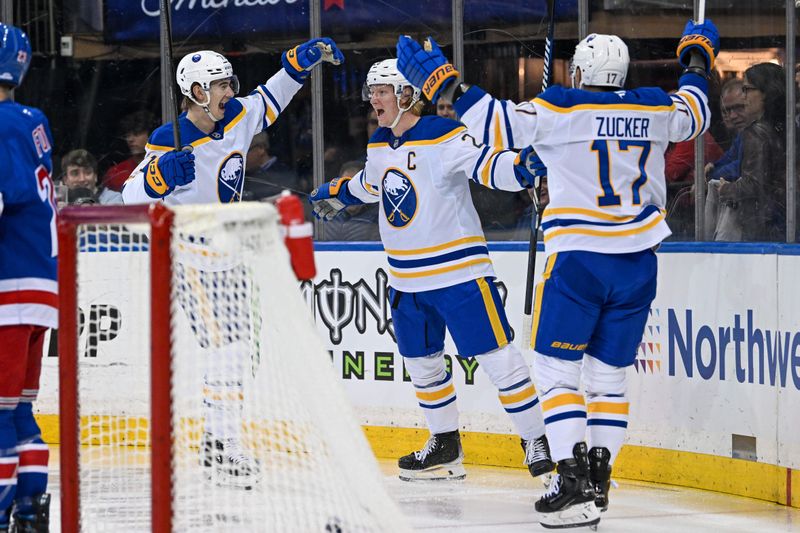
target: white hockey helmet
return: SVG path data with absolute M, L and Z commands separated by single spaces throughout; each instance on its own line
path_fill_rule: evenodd
M 369 101 L 371 93 L 370 87 L 376 85 L 391 85 L 394 89 L 394 93 L 398 101 L 398 107 L 403 94 L 403 89 L 409 86 L 412 90 L 411 103 L 405 108 L 407 110 L 420 99 L 421 90 L 410 83 L 397 68 L 397 59 L 387 59 L 374 63 L 370 68 L 362 92 L 362 97 L 364 101 Z
M 188 54 L 182 58 L 177 67 L 176 79 L 182 93 L 195 103 L 202 106 L 207 105 L 209 101 L 208 95 L 212 81 L 230 79 L 234 94 L 238 94 L 239 88 L 238 80 L 229 61 L 222 55 L 213 51 L 203 50 Z M 198 102 L 191 91 L 194 84 L 198 84 L 207 94 L 206 102 Z
M 394 93 L 399 111 L 394 121 L 389 127 L 394 128 L 399 122 L 403 114 L 408 111 L 420 100 L 421 90 L 410 83 L 402 74 L 397 67 L 397 59 L 387 59 L 374 63 L 367 74 L 367 78 L 362 90 L 362 100 L 369 101 L 371 97 L 371 87 L 379 85 L 390 85 L 394 88 Z M 410 100 L 404 108 L 401 102 L 404 96 L 404 89 L 407 87 L 411 88 L 412 92 Z
M 577 45 L 570 66 L 570 72 L 572 80 L 572 86 L 576 87 L 575 80 L 578 67 L 581 72 L 580 88 L 584 86 L 611 87 L 622 88 L 625 83 L 630 60 L 627 46 L 618 36 L 592 33 L 585 38 Z

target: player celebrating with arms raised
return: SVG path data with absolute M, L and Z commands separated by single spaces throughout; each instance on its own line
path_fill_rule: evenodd
M 229 61 L 222 54 L 206 50 L 189 53 L 178 63 L 176 79 L 184 98 L 182 106 L 185 110 L 178 119 L 181 143 L 192 147 L 193 151 L 179 151 L 182 147 L 173 147 L 173 123 L 164 124 L 153 132 L 146 147 L 145 159 L 133 172 L 123 190 L 124 203 L 148 203 L 161 199 L 168 205 L 208 203 L 225 203 L 241 201 L 244 179 L 245 158 L 252 139 L 256 134 L 273 124 L 315 66 L 322 62 L 341 64 L 345 57 L 330 38 L 311 39 L 282 55 L 283 68 L 245 97 L 235 98 L 239 91 L 239 82 Z
M 657 260 L 653 249 L 671 233 L 665 221 L 664 153 L 669 142 L 692 140 L 708 129 L 707 79 L 719 49 L 719 34 L 711 21 L 697 24 L 688 22 L 677 50 L 680 63 L 686 68 L 679 81 L 680 88 L 674 96 L 656 87 L 623 91 L 629 62 L 627 46 L 617 36 L 592 34 L 578 44 L 572 62 L 572 90 L 554 85 L 527 103 L 500 102 L 477 87 L 457 83 L 457 74 L 433 42 L 429 51 L 405 36 L 398 43 L 399 68 L 411 82 L 427 88 L 426 96 L 435 102 L 441 94 L 453 101 L 458 114 L 472 132 L 484 132 L 483 141 L 525 148 L 521 156 L 538 175 L 547 173 L 550 202 L 543 215 L 546 261 L 542 282 L 536 287 L 532 342 L 536 355 L 534 366 L 549 441 L 558 474 L 536 507 L 544 527 L 573 527 L 596 524 L 607 507 L 611 467 L 623 443 L 628 417 L 626 370 L 634 361 L 656 289 Z M 585 395 L 579 393 L 582 372 Z
M 228 60 L 219 53 L 205 50 L 188 54 L 178 63 L 176 80 L 185 97 L 182 105 L 186 111 L 178 119 L 182 143 L 191 150 L 175 150 L 172 123 L 165 124 L 154 131 L 147 144 L 145 157 L 124 186 L 123 199 L 125 203 L 145 203 L 162 201 L 168 205 L 239 202 L 242 198 L 246 157 L 252 138 L 275 121 L 316 65 L 322 62 L 340 64 L 345 58 L 331 39 L 312 39 L 292 49 L 282 55 L 283 68 L 245 97 L 235 98 L 240 85 Z M 249 264 L 231 264 L 228 254 L 207 236 L 179 234 L 180 245 L 174 274 L 187 289 L 179 291 L 179 299 L 199 346 L 206 356 L 198 359 L 205 363 L 203 390 L 204 430 L 200 446 L 202 463 L 209 478 L 218 484 L 250 489 L 258 481 L 259 463 L 246 448 L 242 422 L 244 379 L 249 362 L 261 360 L 255 331 L 260 330 L 260 311 L 251 305 L 259 289 L 252 281 Z
M 0 23 L 0 167 L 4 170 L 0 175 L 0 476 L 0 531 L 48 532 L 50 495 L 46 494 L 49 452 L 32 412 L 32 404 L 38 393 L 44 339 L 47 328 L 56 328 L 58 319 L 56 207 L 52 179 L 52 139 L 47 119 L 39 109 L 16 104 L 11 98 L 11 91 L 22 83 L 31 61 L 31 47 L 27 35 L 17 27 Z
M 478 215 L 473 205 L 468 184 L 469 179 L 491 188 L 514 190 L 532 186 L 533 176 L 517 160 L 516 152 L 492 149 L 475 141 L 460 122 L 436 116 L 421 117 L 420 91 L 399 74 L 396 59 L 387 59 L 371 66 L 364 89 L 364 96 L 376 111 L 379 127 L 368 142 L 366 168 L 351 178 L 337 179 L 312 192 L 310 199 L 318 216 L 331 220 L 346 205 L 381 202 L 379 227 L 389 264 L 391 312 L 398 346 L 432 435 L 422 449 L 399 459 L 400 479 L 459 479 L 464 477 L 456 395 L 451 374 L 447 371 L 443 352 L 446 327 L 462 357 L 475 357 L 499 391 L 499 398 L 522 440 L 526 464 L 534 477 L 552 471 L 538 400 L 527 365 L 517 348 L 511 343 L 510 328 L 494 280 L 495 276 Z

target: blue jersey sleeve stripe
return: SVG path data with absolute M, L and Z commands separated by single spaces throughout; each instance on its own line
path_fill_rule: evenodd
M 277 112 L 279 115 L 282 111 L 282 109 L 275 98 L 265 85 L 260 85 L 260 86 L 266 95 L 272 103 L 274 108 Z
M 695 135 L 696 129 L 696 125 L 694 115 L 688 105 L 682 97 L 678 95 L 672 95 L 672 97 L 678 105 L 682 107 L 684 111 L 688 114 L 692 121 L 691 126 L 691 130 L 688 136 L 683 139 L 684 142 L 690 139 Z
M 259 96 L 265 108 L 265 112 L 262 118 L 262 130 L 267 128 L 270 124 L 267 117 L 267 113 L 268 105 L 264 97 L 264 94 L 260 91 L 257 90 L 252 92 Z
M 484 134 L 482 143 L 489 145 L 489 135 L 490 127 L 494 110 L 495 100 L 492 100 L 489 105 L 486 115 L 486 118 L 484 128 Z
M 414 268 L 432 266 L 472 256 L 481 255 L 488 255 L 488 246 L 475 246 L 462 249 L 432 257 L 412 260 L 401 260 L 388 257 L 388 263 L 392 266 L 398 268 Z
M 502 107 L 505 126 L 507 138 L 507 147 L 515 147 L 512 131 L 508 114 L 507 104 L 506 100 L 501 102 Z
M 492 148 L 486 145 L 483 150 L 473 171 L 471 179 L 476 183 L 480 183 L 480 179 L 478 173 L 487 154 Z
M 493 161 L 491 162 L 490 181 L 491 188 L 496 189 L 498 188 L 495 181 L 495 172 L 497 163 L 500 158 L 498 153 L 498 156 L 493 158 Z
M 686 87 L 680 89 L 686 92 L 693 95 L 697 101 L 698 107 L 700 110 L 702 118 L 702 125 L 705 125 L 707 123 L 708 119 L 706 112 L 706 106 L 704 103 L 702 96 L 697 93 L 698 89 L 692 86 Z

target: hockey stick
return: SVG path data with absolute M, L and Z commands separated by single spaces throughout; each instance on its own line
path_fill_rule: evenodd
M 699 0 L 698 5 L 698 17 L 696 21 L 697 24 L 702 24 L 704 23 L 705 13 L 705 0 Z
M 172 110 L 171 116 L 172 120 L 174 148 L 177 151 L 182 149 L 179 125 L 178 121 L 177 104 L 175 92 L 175 71 L 173 61 L 173 46 L 171 24 L 171 4 L 170 0 L 160 0 L 160 11 L 162 19 L 161 32 L 161 46 L 166 66 L 163 74 L 168 98 L 168 105 L 170 105 Z M 188 147 L 190 152 L 192 147 Z
M 522 342 L 524 349 L 531 348 L 533 300 L 533 284 L 537 250 L 538 236 L 541 224 L 541 216 L 539 200 L 541 196 L 541 179 L 536 189 L 536 196 L 533 203 L 533 214 L 531 222 L 531 232 L 529 242 L 529 249 L 527 266 L 524 307 L 523 309 Z M 555 0 L 548 0 L 547 5 L 549 18 L 543 62 L 542 92 L 548 88 L 552 79 L 552 61 L 554 42 L 555 16 Z

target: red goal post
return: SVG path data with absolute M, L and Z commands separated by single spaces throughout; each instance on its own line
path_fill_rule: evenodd
M 79 225 L 141 223 L 151 226 L 150 251 L 150 296 L 152 302 L 170 294 L 172 279 L 171 244 L 174 213 L 161 203 L 147 205 L 107 207 L 101 206 L 73 206 L 60 209 L 58 221 L 59 257 L 58 268 L 59 292 L 59 374 L 61 494 L 61 527 L 63 533 L 77 533 L 80 529 L 79 503 L 80 499 L 79 464 L 80 421 L 78 403 L 78 316 L 77 265 L 78 247 L 77 230 Z M 171 448 L 172 436 L 170 383 L 172 378 L 170 352 L 171 320 L 172 306 L 151 306 L 151 432 L 152 532 L 157 533 L 172 532 L 172 499 Z
M 59 213 L 59 352 L 62 532 L 73 533 L 83 530 L 170 531 L 406 531 L 405 520 L 383 486 L 381 473 L 322 343 L 294 275 L 275 207 L 261 203 L 167 207 L 159 202 L 148 206 L 68 206 Z

